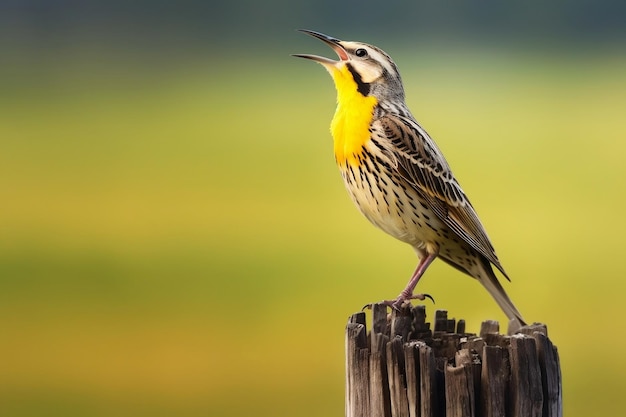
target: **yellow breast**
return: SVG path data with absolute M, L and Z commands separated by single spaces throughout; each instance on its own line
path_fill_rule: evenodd
M 354 166 L 358 165 L 358 157 L 363 147 L 370 138 L 369 128 L 373 117 L 373 111 L 377 103 L 376 97 L 370 96 L 363 96 L 357 89 L 357 85 L 348 69 L 344 66 L 333 70 L 332 74 L 337 92 L 337 108 L 331 124 L 331 131 L 334 141 L 334 152 L 337 163 L 342 164 L 348 163 Z

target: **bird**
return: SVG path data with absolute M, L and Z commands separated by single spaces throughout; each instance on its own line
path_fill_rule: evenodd
M 430 295 L 414 293 L 416 285 L 431 263 L 438 258 L 480 282 L 495 300 L 509 320 L 509 332 L 514 332 L 526 324 L 520 313 L 504 290 L 493 270 L 492 265 L 509 279 L 476 212 L 437 145 L 408 109 L 402 80 L 397 66 L 388 54 L 378 47 L 361 42 L 343 41 L 316 31 L 302 29 L 300 31 L 322 41 L 337 54 L 337 60 L 310 54 L 293 54 L 293 56 L 310 60 L 320 64 L 331 74 L 337 94 L 337 105 L 331 124 L 335 159 L 349 195 L 362 214 L 373 224 L 395 238 L 412 246 L 420 261 L 406 286 L 395 299 L 385 300 L 385 305 L 397 310 L 414 299 L 423 300 Z

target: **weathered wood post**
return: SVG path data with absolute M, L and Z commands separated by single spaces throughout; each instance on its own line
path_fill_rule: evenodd
M 516 334 L 510 336 L 499 334 L 499 324 L 494 321 L 483 321 L 479 335 L 466 333 L 464 320 L 448 319 L 446 311 L 436 310 L 433 331 L 426 321 L 425 306 L 407 307 L 388 315 L 385 305 L 375 304 L 372 308 L 372 329 L 367 331 L 365 312 L 359 312 L 351 316 L 346 327 L 346 417 L 562 417 L 562 398 L 561 377 L 558 352 L 547 336 L 546 325 L 536 324 L 524 327 Z

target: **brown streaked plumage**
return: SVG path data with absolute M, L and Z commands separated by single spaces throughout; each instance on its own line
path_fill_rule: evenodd
M 521 315 L 504 291 L 492 269 L 492 264 L 508 278 L 472 205 L 452 173 L 446 160 L 434 141 L 412 116 L 405 103 L 404 91 L 400 75 L 395 64 L 387 54 L 378 48 L 364 43 L 341 41 L 316 32 L 303 31 L 327 43 L 340 56 L 338 61 L 312 55 L 295 55 L 321 63 L 332 76 L 336 86 L 338 106 L 331 126 L 334 142 L 335 156 L 347 189 L 358 208 L 372 223 L 394 237 L 411 245 L 416 251 L 420 260 L 408 284 L 396 299 L 387 302 L 396 309 L 409 299 L 424 299 L 424 294 L 413 294 L 416 284 L 436 256 L 479 281 L 491 294 L 510 320 L 510 332 L 525 324 Z

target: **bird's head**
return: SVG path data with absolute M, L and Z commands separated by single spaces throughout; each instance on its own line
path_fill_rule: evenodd
M 303 54 L 295 54 L 294 56 L 312 60 L 324 66 L 334 79 L 338 92 L 342 93 L 341 89 L 356 87 L 357 91 L 364 96 L 374 96 L 378 101 L 387 100 L 404 100 L 404 92 L 399 72 L 393 60 L 382 50 L 374 46 L 360 42 L 344 41 L 311 30 L 300 30 L 303 32 L 321 40 L 333 49 L 338 56 L 338 60 L 315 55 Z

